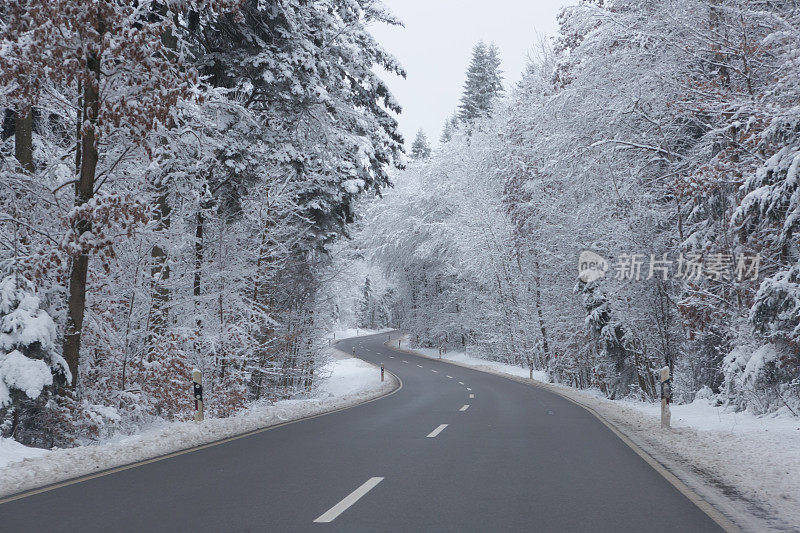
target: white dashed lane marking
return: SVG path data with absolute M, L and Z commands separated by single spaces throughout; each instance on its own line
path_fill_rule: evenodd
M 449 424 L 441 424 L 429 434 L 428 433 L 427 438 L 434 438 L 438 436 L 448 425 Z
M 469 408 L 469 404 L 467 404 L 463 406 L 458 410 L 464 412 L 465 411 Z
M 326 523 L 331 522 L 360 499 L 385 478 L 381 477 L 372 477 L 367 481 L 322 515 L 313 521 L 316 523 Z

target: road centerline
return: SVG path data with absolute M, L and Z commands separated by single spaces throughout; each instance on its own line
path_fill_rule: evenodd
M 459 411 L 465 411 L 471 406 L 468 404 L 466 404 L 460 408 Z
M 427 438 L 434 438 L 438 436 L 448 425 L 449 424 L 441 424 L 429 434 L 428 433 Z
M 354 504 L 383 480 L 383 477 L 372 477 L 319 517 L 313 521 L 316 523 L 327 523 L 332 521 Z

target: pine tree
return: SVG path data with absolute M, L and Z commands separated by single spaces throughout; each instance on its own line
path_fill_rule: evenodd
M 374 327 L 375 318 L 374 315 L 374 305 L 370 278 L 366 277 L 362 291 L 362 299 L 360 305 L 358 320 L 358 326 L 361 328 L 370 328 Z
M 763 134 L 759 147 L 763 151 L 774 150 L 774 154 L 747 179 L 742 189 L 746 194 L 733 217 L 733 226 L 740 230 L 743 240 L 749 239 L 754 247 L 758 246 L 761 254 L 767 255 L 769 262 L 778 265 L 775 273 L 764 279 L 758 288 L 750 314 L 750 319 L 757 333 L 766 340 L 792 345 L 800 342 L 800 251 L 797 244 L 797 235 L 800 230 L 800 137 L 800 115 L 793 110 L 786 114 L 775 118 Z M 774 228 L 780 228 L 776 236 L 764 237 Z
M 440 143 L 444 144 L 448 142 L 452 139 L 453 134 L 457 128 L 458 124 L 458 117 L 454 114 L 445 122 L 440 139 Z
M 493 44 L 487 45 L 480 40 L 474 47 L 471 61 L 466 73 L 466 80 L 458 114 L 460 120 L 467 123 L 471 122 L 479 118 L 490 114 L 494 98 L 503 93 L 502 74 L 500 70 L 500 59 L 497 47 Z
M 415 160 L 421 160 L 428 159 L 431 155 L 432 150 L 426 136 L 422 130 L 420 129 L 417 134 L 411 148 L 411 158 Z

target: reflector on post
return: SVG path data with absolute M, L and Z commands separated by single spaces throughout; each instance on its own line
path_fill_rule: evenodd
M 203 420 L 203 398 L 202 375 L 201 371 L 195 368 L 192 372 L 194 408 L 194 420 L 199 422 Z

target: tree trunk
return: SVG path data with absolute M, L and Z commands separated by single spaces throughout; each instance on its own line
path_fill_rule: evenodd
M 80 152 L 80 173 L 75 193 L 75 206 L 81 206 L 93 198 L 98 154 L 95 131 L 99 113 L 99 97 L 100 57 L 91 51 L 87 56 L 87 65 L 90 81 L 83 84 L 83 108 L 82 113 L 88 126 L 81 129 L 79 148 Z M 64 356 L 73 377 L 69 387 L 73 388 L 77 385 L 82 327 L 84 319 L 89 256 L 86 252 L 73 258 L 71 266 L 67 316 L 64 344 Z M 91 222 L 87 220 L 79 220 L 76 224 L 76 230 L 79 236 L 91 230 Z
M 33 164 L 32 130 L 33 124 L 33 112 L 32 107 L 28 105 L 20 108 L 16 113 L 15 130 L 15 155 L 21 167 L 26 171 L 32 173 L 34 169 Z
M 152 265 L 151 270 L 151 285 L 152 305 L 149 323 L 148 340 L 148 345 L 151 349 L 155 338 L 163 334 L 168 320 L 168 308 L 170 296 L 168 285 L 170 274 L 170 269 L 167 252 L 160 244 L 156 243 L 151 250 Z M 155 214 L 155 218 L 159 223 L 157 227 L 160 233 L 167 239 L 169 234 L 171 209 L 169 202 L 168 193 L 163 185 L 159 185 L 158 190 L 157 208 Z
M 148 322 L 147 343 L 148 349 L 152 350 L 155 339 L 163 334 L 168 322 L 170 294 L 168 284 L 170 276 L 170 270 L 168 252 L 157 242 L 151 250 L 151 298 L 152 304 Z M 165 182 L 161 181 L 155 185 L 157 197 L 154 218 L 157 223 L 157 231 L 167 239 L 169 238 L 171 207 L 169 203 L 169 191 Z M 166 49 L 169 56 L 174 59 L 174 51 L 177 47 L 177 38 L 170 29 L 161 34 L 161 40 Z M 155 11 L 163 16 L 167 14 L 162 5 L 156 4 Z M 168 128 L 173 129 L 176 125 L 171 117 L 168 122 Z
M 201 292 L 201 271 L 203 262 L 204 250 L 203 246 L 204 220 L 203 208 L 202 203 L 198 208 L 196 220 L 195 251 L 195 267 L 193 293 L 195 300 L 195 305 L 197 305 Z M 200 325 L 199 318 L 198 320 L 198 329 Z
M 543 349 L 546 364 L 550 359 L 549 344 L 547 338 L 547 334 L 546 327 L 543 315 L 541 292 L 541 282 L 538 258 L 534 258 L 534 262 L 535 304 L 542 337 Z

